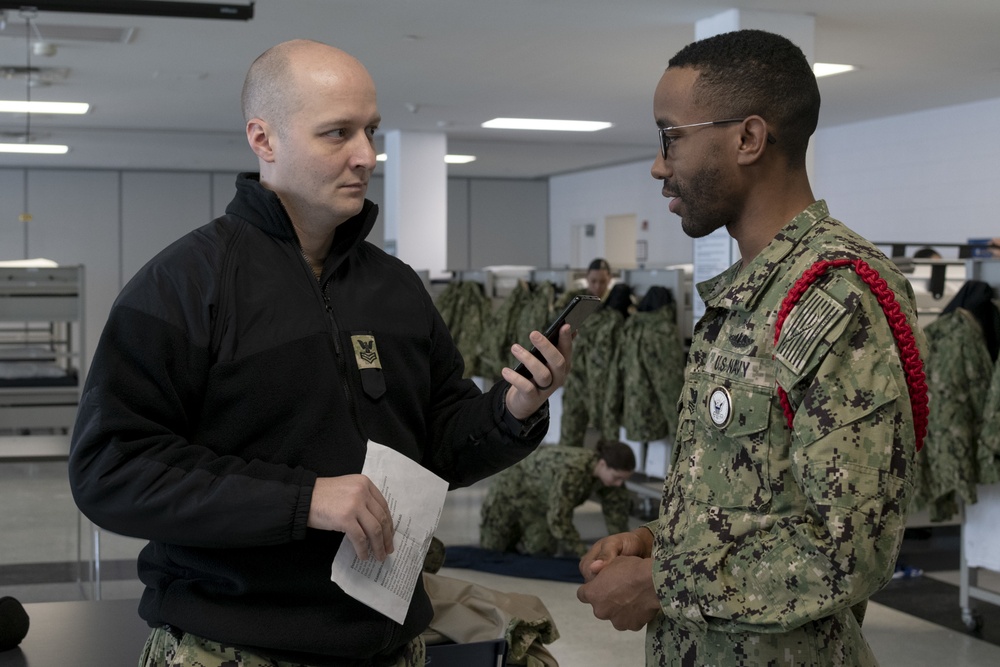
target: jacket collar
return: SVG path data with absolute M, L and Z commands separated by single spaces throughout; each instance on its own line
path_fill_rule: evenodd
M 236 181 L 237 194 L 226 209 L 226 213 L 242 219 L 272 236 L 283 240 L 298 241 L 293 225 L 277 194 L 261 185 L 258 173 L 243 172 L 239 174 Z M 344 222 L 337 228 L 330 256 L 341 258 L 364 240 L 371 231 L 377 218 L 378 206 L 366 199 L 359 214 Z

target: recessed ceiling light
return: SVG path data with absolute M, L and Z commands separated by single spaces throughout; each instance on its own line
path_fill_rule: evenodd
M 581 131 L 586 132 L 602 130 L 613 126 L 610 122 L 590 121 L 543 119 L 508 118 L 496 118 L 482 123 L 482 127 L 496 129 L 546 130 L 551 131 Z
M 50 102 L 15 100 L 0 100 L 0 112 L 11 113 L 35 113 L 58 114 L 84 114 L 88 112 L 90 108 L 89 103 L 70 103 Z
M 39 144 L 32 144 L 30 143 L 22 144 L 0 143 L 0 153 L 15 153 L 38 154 L 64 154 L 68 152 L 69 147 L 65 145 Z
M 462 155 L 448 154 L 444 156 L 444 161 L 449 164 L 464 164 L 477 160 L 476 156 L 470 155 Z M 383 162 L 387 161 L 387 153 L 381 153 L 376 156 L 376 160 L 379 162 Z
M 839 74 L 855 70 L 856 66 L 844 64 L 820 63 L 815 63 L 813 67 L 814 74 L 817 78 Z

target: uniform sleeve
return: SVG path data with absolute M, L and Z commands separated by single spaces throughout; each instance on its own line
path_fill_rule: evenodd
M 768 511 L 759 515 L 730 513 L 706 504 L 701 515 L 685 514 L 686 525 L 674 530 L 711 533 L 702 549 L 696 546 L 656 557 L 653 578 L 666 615 L 681 624 L 731 631 L 782 632 L 864 601 L 890 579 L 901 540 L 911 488 L 910 477 L 914 460 L 914 430 L 910 403 L 894 339 L 880 307 L 865 286 L 855 286 L 839 301 L 846 304 L 846 312 L 802 358 L 803 363 L 792 368 L 776 363 L 778 383 L 787 389 L 796 414 L 790 431 L 776 397 L 771 399 L 765 435 L 772 468 L 766 478 L 796 485 L 796 494 L 772 488 L 759 491 L 773 494 Z M 759 530 L 743 525 L 727 538 L 728 529 L 754 519 L 764 524 Z M 754 448 L 764 446 L 762 434 L 752 440 Z M 788 507 L 774 507 L 779 497 Z

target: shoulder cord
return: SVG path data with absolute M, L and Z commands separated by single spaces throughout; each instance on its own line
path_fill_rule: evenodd
M 802 275 L 788 292 L 780 307 L 775 327 L 774 344 L 777 344 L 782 325 L 792 309 L 810 286 L 829 269 L 850 266 L 861 279 L 867 284 L 882 308 L 892 330 L 900 354 L 912 408 L 917 452 L 922 448 L 927 429 L 929 411 L 926 379 L 913 332 L 899 306 L 892 291 L 878 273 L 861 259 L 838 259 L 817 262 Z M 792 428 L 794 412 L 784 389 L 778 384 L 777 391 L 789 428 Z

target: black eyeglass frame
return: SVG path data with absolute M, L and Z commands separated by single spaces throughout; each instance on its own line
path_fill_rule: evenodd
M 671 137 L 667 135 L 667 132 L 685 128 L 709 126 L 713 126 L 745 121 L 747 117 L 742 118 L 735 118 L 673 126 L 658 128 L 659 140 L 661 155 L 666 160 L 669 147 L 673 142 L 683 137 Z M 768 132 L 767 141 L 770 145 L 776 143 L 776 138 Z

